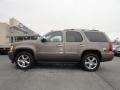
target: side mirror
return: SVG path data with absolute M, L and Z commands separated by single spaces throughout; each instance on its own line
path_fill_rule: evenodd
M 42 37 L 41 42 L 45 43 L 43 42 L 47 42 L 47 39 L 43 38 Z

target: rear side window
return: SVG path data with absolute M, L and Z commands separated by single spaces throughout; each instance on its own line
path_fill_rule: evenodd
M 83 39 L 80 33 L 75 31 L 67 31 L 66 34 L 66 41 L 69 42 L 81 42 Z
M 100 32 L 85 32 L 85 34 L 87 37 L 91 42 L 108 42 L 108 40 L 104 33 Z

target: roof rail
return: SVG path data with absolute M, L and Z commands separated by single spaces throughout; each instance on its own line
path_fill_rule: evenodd
M 94 30 L 89 30 L 92 31 L 98 31 L 100 30 L 96 30 L 92 29 Z
M 93 30 L 85 29 L 63 29 L 66 30 L 76 30 L 87 31 L 98 31 L 100 30 L 91 29 Z
M 63 29 L 66 30 L 76 30 L 74 29 Z

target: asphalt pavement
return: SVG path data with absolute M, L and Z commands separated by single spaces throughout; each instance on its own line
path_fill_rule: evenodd
M 71 64 L 40 64 L 33 68 L 25 71 L 16 69 L 15 65 L 11 64 L 9 59 L 7 55 L 0 55 L 0 90 L 120 90 L 120 57 L 115 57 L 113 61 L 109 62 L 101 63 L 101 66 L 99 70 L 95 72 L 90 72 L 84 71 L 79 68 L 79 65 Z

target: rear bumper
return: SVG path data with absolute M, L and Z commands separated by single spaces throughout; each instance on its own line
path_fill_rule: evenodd
M 114 57 L 114 53 L 112 51 L 111 53 L 103 54 L 102 57 L 102 62 L 111 61 L 112 61 Z
M 8 52 L 8 56 L 12 63 L 14 63 L 14 53 L 12 52 Z

